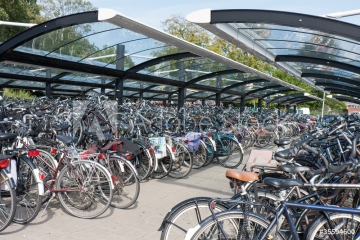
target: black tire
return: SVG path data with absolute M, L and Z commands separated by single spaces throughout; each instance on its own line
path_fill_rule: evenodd
M 32 161 L 38 170 L 45 175 L 43 182 L 50 186 L 53 176 L 54 172 L 48 167 L 50 166 L 55 169 L 57 167 L 56 164 L 56 160 L 48 153 L 43 150 L 39 150 L 40 152 L 39 156 L 34 157 L 33 156 Z M 50 198 L 52 193 L 48 192 L 42 198 L 42 204 L 46 203 Z M 45 186 L 46 186 L 44 183 L 44 187 L 45 193 L 47 189 Z M 41 158 L 42 160 L 39 159 Z
M 152 178 L 159 179 L 166 177 L 170 172 L 172 168 L 173 161 L 172 156 L 170 150 L 166 146 L 167 156 L 163 158 L 157 160 L 159 165 L 157 169 L 153 169 L 153 171 L 151 175 Z
M 213 161 L 215 157 L 215 153 L 214 146 L 212 142 L 209 138 L 210 137 L 206 137 L 204 140 L 204 142 L 206 145 L 207 152 L 208 156 L 207 154 L 207 159 L 204 165 L 202 166 L 204 167 L 209 165 Z
M 183 229 L 187 230 L 197 225 L 197 224 L 211 215 L 209 208 L 209 202 L 213 199 L 209 198 L 195 198 L 189 200 L 191 201 L 185 200 L 185 204 L 180 207 L 176 208 L 177 209 L 170 214 L 172 215 L 167 216 L 166 223 L 162 232 L 160 240 L 184 239 L 186 234 Z M 220 212 L 227 210 L 226 206 L 220 204 L 216 204 L 215 209 L 215 213 Z
M 151 174 L 152 170 L 152 165 L 151 167 L 152 161 L 151 156 L 147 149 L 146 148 L 144 143 L 140 142 L 138 141 L 140 140 L 135 140 L 134 143 L 140 146 L 142 149 L 141 153 L 137 156 L 132 159 L 131 160 L 131 161 L 133 165 L 136 169 L 138 173 L 138 174 L 142 180 L 143 181 L 144 180 Z
M 192 155 L 190 151 L 186 145 L 180 142 L 173 142 L 175 151 L 174 154 L 175 158 L 173 159 L 173 163 L 172 168 L 169 174 L 170 177 L 177 178 L 183 178 L 187 176 L 190 172 L 193 166 L 193 159 Z
M 13 220 L 16 210 L 16 196 L 15 189 L 11 189 L 10 178 L 3 183 L 3 185 L 6 189 L 5 191 L 1 190 L 0 193 L 0 209 L 2 213 L 1 215 L 0 213 L 0 232 L 6 229 Z M 0 176 L 0 182 L 4 181 L 7 177 L 4 173 L 5 172 L 1 171 Z
M 331 239 L 359 239 L 360 227 L 360 216 L 355 214 L 339 213 L 328 214 L 334 228 L 330 227 L 327 219 L 321 214 L 313 220 L 308 228 L 304 239 L 308 240 L 321 239 L 330 239 L 327 237 L 331 236 Z M 327 232 L 335 229 L 334 233 L 327 234 Z M 357 238 L 354 237 L 357 236 Z
M 200 139 L 200 143 L 198 148 L 196 152 L 193 153 L 193 162 L 194 160 L 193 168 L 196 169 L 203 167 L 207 160 L 208 153 L 207 150 L 207 145 L 201 140 Z
M 227 168 L 236 168 L 242 163 L 243 159 L 243 153 L 241 147 L 239 143 L 233 139 L 229 138 L 221 138 L 221 143 L 220 148 L 222 152 L 222 156 L 217 156 L 217 158 L 222 165 Z
M 36 172 L 33 172 L 36 168 L 32 162 L 30 162 L 31 160 L 22 155 L 18 157 L 17 164 L 17 170 L 16 193 L 17 204 L 16 207 L 16 212 L 13 220 L 14 222 L 24 224 L 29 223 L 36 218 L 41 208 L 42 202 L 42 196 L 40 195 L 39 188 L 36 178 L 39 176 L 35 176 Z
M 109 161 L 112 174 L 116 176 L 116 180 L 112 182 L 115 185 L 114 192 L 111 204 L 111 206 L 122 209 L 127 208 L 131 206 L 135 203 L 138 198 L 140 191 L 140 182 L 136 174 L 136 173 L 128 162 L 114 158 L 110 158 Z
M 217 236 L 216 240 L 217 239 L 238 239 L 237 237 L 239 225 L 244 219 L 244 213 L 240 211 L 234 210 L 227 211 L 221 212 L 214 216 L 211 216 L 202 221 L 200 225 L 196 226 L 194 230 L 198 229 L 197 230 L 190 239 L 194 240 L 203 239 L 205 237 L 211 237 L 206 239 L 212 239 L 211 236 Z M 260 236 L 269 226 L 269 222 L 265 219 L 258 215 L 251 213 L 248 214 L 249 227 L 251 232 L 249 233 L 250 235 L 248 239 L 253 239 L 252 233 Z M 218 228 L 220 224 L 225 233 L 227 238 L 224 237 L 222 233 Z M 283 239 L 277 235 L 278 239 Z

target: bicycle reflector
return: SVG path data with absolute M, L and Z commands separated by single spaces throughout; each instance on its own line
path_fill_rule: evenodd
M 212 138 L 213 135 L 212 134 L 208 134 L 206 135 L 210 138 Z
M 175 148 L 173 147 L 171 147 L 171 151 L 174 153 L 175 152 Z
M 188 144 L 189 142 L 188 138 L 187 140 L 186 138 L 185 143 Z
M 211 209 L 215 209 L 216 203 L 216 202 L 214 199 L 212 202 L 211 200 L 210 207 Z
M 130 159 L 132 156 L 132 154 L 130 153 L 126 153 L 125 156 L 125 158 Z
M 153 155 L 154 153 L 154 151 L 151 147 L 149 150 L 150 155 Z
M 10 164 L 10 159 L 3 159 L 5 160 L 1 160 L 0 163 L 0 168 L 2 169 L 7 168 Z
M 98 155 L 98 159 L 104 159 L 105 158 L 104 154 L 101 153 Z
M 39 176 L 39 177 L 42 182 L 45 178 L 45 174 L 44 173 L 40 173 Z
M 113 144 L 112 147 L 112 151 L 117 151 L 118 144 Z
M 39 155 L 40 153 L 40 151 L 38 150 L 29 150 L 28 153 L 29 158 L 30 157 L 34 157 Z
M 55 148 L 51 148 L 51 152 L 50 150 L 51 154 L 52 154 L 56 155 L 57 153 L 57 149 Z
M 113 184 L 115 184 L 117 178 L 116 175 L 113 175 L 111 176 Z

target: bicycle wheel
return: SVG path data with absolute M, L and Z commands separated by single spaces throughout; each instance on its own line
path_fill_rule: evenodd
M 203 167 L 207 166 L 214 160 L 215 156 L 214 143 L 209 139 L 211 138 L 207 137 L 204 140 L 205 146 L 206 144 L 207 154 L 207 158 L 205 164 L 204 163 Z
M 67 166 L 62 169 L 59 175 L 56 185 L 56 189 L 60 190 L 62 189 L 67 191 L 58 193 L 59 200 L 62 205 L 71 215 L 81 218 L 94 218 L 104 213 L 110 205 L 113 197 L 112 179 L 108 171 L 98 163 L 90 161 L 83 161 L 71 162 L 71 169 Z
M 0 193 L 0 232 L 6 229 L 12 221 L 14 217 L 16 210 L 16 196 L 15 189 L 11 188 L 10 179 L 4 172 L 4 170 L 3 169 L 0 173 L 1 190 Z
M 201 140 L 199 146 L 197 150 L 193 155 L 193 162 L 194 160 L 193 168 L 196 169 L 201 168 L 206 163 L 208 155 L 207 151 L 207 147 L 205 143 Z
M 157 169 L 154 169 L 151 175 L 152 178 L 159 179 L 166 177 L 170 172 L 172 168 L 173 162 L 172 156 L 170 150 L 166 146 L 167 155 L 166 157 L 159 159 L 157 159 L 158 163 L 158 165 Z
M 193 199 L 186 200 L 184 205 L 177 209 L 166 219 L 166 223 L 162 232 L 161 236 L 161 240 L 184 239 L 186 235 L 186 230 L 197 225 L 197 224 L 211 215 L 209 208 L 209 201 L 213 200 L 210 198 L 195 198 Z M 216 213 L 226 211 L 227 207 L 216 203 L 214 211 Z
M 186 145 L 180 142 L 174 142 L 176 141 L 173 142 L 174 146 L 174 151 L 175 149 L 173 163 L 169 176 L 175 178 L 182 178 L 187 176 L 190 172 L 192 168 L 193 164 L 193 159 L 191 154 L 189 150 L 186 146 Z
M 200 224 L 193 228 L 188 230 L 188 234 L 191 235 L 191 233 L 195 232 L 190 239 L 194 240 L 199 239 L 240 239 L 241 231 L 245 216 L 244 213 L 238 210 L 231 210 L 227 211 L 221 212 L 213 216 L 211 216 L 202 221 Z M 252 213 L 248 213 L 248 237 L 245 239 L 260 239 L 261 236 L 269 226 L 269 222 L 260 216 Z M 277 234 L 277 239 L 282 239 Z M 221 231 L 219 226 L 221 226 Z
M 306 236 L 305 240 L 322 239 L 359 239 L 360 227 L 360 216 L 344 213 L 334 213 L 329 215 L 330 220 L 333 227 L 331 227 L 327 219 L 321 214 L 316 218 L 311 223 L 307 230 Z
M 117 179 L 112 179 L 115 186 L 114 191 L 113 198 L 111 204 L 111 206 L 122 209 L 127 208 L 131 206 L 135 203 L 138 198 L 140 190 L 140 182 L 136 175 L 137 175 L 135 171 L 133 166 L 128 162 L 117 158 L 110 158 L 109 161 L 110 168 L 113 175 Z
M 36 167 L 40 172 L 40 173 L 44 174 L 44 180 L 43 178 L 45 194 L 42 198 L 42 204 L 46 203 L 50 198 L 51 197 L 51 193 L 50 192 L 46 192 L 47 188 L 48 187 L 45 187 L 50 185 L 53 178 L 53 172 L 50 167 L 54 169 L 56 168 L 58 163 L 57 162 L 50 154 L 43 150 L 39 150 L 39 156 L 34 157 L 33 156 L 32 161 Z
M 134 143 L 140 146 L 142 151 L 141 152 L 138 156 L 133 159 L 131 159 L 131 162 L 136 169 L 138 173 L 142 180 L 146 179 L 151 173 L 152 169 L 152 161 L 150 153 L 149 153 L 147 148 L 146 150 L 145 144 L 137 140 L 135 140 Z
M 229 138 L 221 138 L 221 144 L 219 144 L 220 148 L 220 152 L 217 156 L 217 158 L 221 164 L 225 167 L 230 168 L 235 168 L 239 166 L 242 162 L 243 158 L 243 152 L 242 152 L 240 144 L 233 139 Z
M 14 222 L 23 224 L 30 223 L 38 214 L 41 208 L 42 202 L 42 196 L 40 195 L 38 182 L 37 181 L 38 176 L 34 175 L 39 173 L 35 171 L 36 167 L 32 164 L 30 159 L 25 159 L 24 160 L 25 156 L 20 156 L 16 162 L 17 166 L 16 196 L 17 201 L 16 212 L 13 220 Z

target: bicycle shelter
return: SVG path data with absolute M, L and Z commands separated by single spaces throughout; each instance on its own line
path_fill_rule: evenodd
M 360 26 L 328 18 L 297 13 L 266 10 L 254 10 L 240 9 L 218 10 L 205 9 L 191 13 L 187 16 L 188 20 L 264 60 L 294 76 L 300 80 L 322 91 L 330 92 L 334 94 L 360 98 L 360 52 L 359 48 L 360 42 Z M 335 97 L 339 100 L 343 97 Z
M 283 92 L 303 92 L 303 89 L 285 82 L 208 50 L 136 21 L 124 15 L 109 9 L 100 9 L 97 11 L 87 12 L 61 17 L 35 26 L 2 43 L 0 47 L 1 64 L 0 69 L 0 88 L 15 88 L 45 91 L 46 96 L 79 96 L 95 89 L 101 89 L 102 93 L 112 96 L 121 104 L 123 97 L 151 99 L 167 101 L 175 99 L 180 107 L 184 105 L 185 100 L 191 101 L 209 99 L 215 100 L 217 105 L 222 101 L 240 101 L 243 109 L 245 101 L 254 98 L 262 99 L 266 96 Z

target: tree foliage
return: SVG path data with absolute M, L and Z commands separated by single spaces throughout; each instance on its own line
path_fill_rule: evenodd
M 26 23 L 37 23 L 39 16 L 39 7 L 36 2 L 36 0 L 0 0 L 0 20 L 5 21 L 17 22 Z M 0 30 L 0 41 L 2 42 L 6 40 L 27 29 L 28 28 L 22 27 L 18 27 L 1 25 Z

